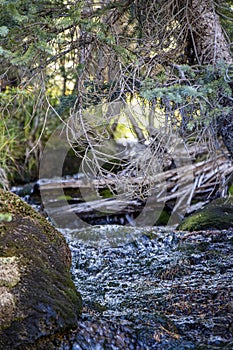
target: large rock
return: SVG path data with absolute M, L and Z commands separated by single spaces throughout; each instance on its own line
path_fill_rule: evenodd
M 0 188 L 0 349 L 8 350 L 17 349 L 50 349 L 46 344 L 52 335 L 55 338 L 65 330 L 72 328 L 76 325 L 81 311 L 81 298 L 71 279 L 70 272 L 71 254 L 63 236 L 52 227 L 48 222 L 17 196 Z
M 177 228 L 178 230 L 191 231 L 196 231 L 212 229 L 216 229 L 220 230 L 224 229 L 233 228 L 233 196 L 229 196 L 228 198 L 224 198 L 218 199 L 210 203 L 204 208 L 198 211 L 186 218 L 181 223 Z

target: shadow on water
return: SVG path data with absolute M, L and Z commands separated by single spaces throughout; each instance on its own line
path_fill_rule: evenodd
M 75 284 L 83 296 L 84 308 L 82 319 L 77 327 L 60 349 L 169 349 L 233 349 L 233 230 L 223 231 L 213 231 L 198 233 L 189 233 L 175 232 L 171 229 L 147 228 L 134 228 L 110 225 L 91 227 L 78 231 L 63 230 L 71 249 L 73 257 L 72 272 Z

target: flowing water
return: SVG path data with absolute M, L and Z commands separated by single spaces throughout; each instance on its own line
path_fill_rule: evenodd
M 104 226 L 94 226 L 78 231 L 62 230 L 68 241 L 73 255 L 72 274 L 76 285 L 83 297 L 84 309 L 82 318 L 76 329 L 63 344 L 59 349 L 149 349 L 233 349 L 233 230 L 196 233 L 188 233 L 176 232 L 170 228 L 137 228 L 109 225 Z
M 106 349 L 119 350 L 162 349 L 166 350 L 185 349 L 233 349 L 233 230 L 196 232 L 192 233 L 178 232 L 171 227 L 162 228 L 156 227 L 135 227 L 111 225 L 89 226 L 82 229 L 73 230 L 66 228 L 61 230 L 67 240 L 73 256 L 71 270 L 74 282 L 81 293 L 83 298 L 83 313 L 76 329 L 66 334 L 62 340 L 57 339 L 51 349 L 62 350 L 99 350 Z

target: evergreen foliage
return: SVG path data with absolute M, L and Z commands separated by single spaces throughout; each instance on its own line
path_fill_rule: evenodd
M 18 156 L 14 153 L 15 145 L 24 144 L 20 158 L 27 159 L 28 150 L 46 141 L 49 134 L 61 119 L 66 120 L 71 114 L 101 103 L 120 101 L 124 103 L 136 99 L 142 109 L 146 106 L 156 106 L 164 113 L 164 124 L 169 119 L 171 125 L 178 130 L 184 138 L 192 132 L 210 127 L 215 137 L 220 129 L 219 124 L 219 115 L 229 117 L 231 113 L 233 71 L 230 62 L 213 62 L 211 58 L 209 64 L 201 65 L 195 34 L 196 20 L 193 16 L 194 11 L 188 1 L 180 0 L 175 2 L 171 0 L 151 1 L 112 1 L 104 0 L 97 3 L 92 1 L 36 0 L 6 0 L 0 2 L 0 43 L 1 133 L 3 137 L 2 146 L 8 140 L 7 148 L 0 146 L 5 155 L 2 167 L 9 164 L 8 159 L 15 160 Z M 204 0 L 214 6 L 219 16 L 229 50 L 233 41 L 232 20 L 233 15 L 232 1 L 228 0 L 220 1 Z M 143 128 L 136 116 L 132 115 L 129 121 L 133 133 L 141 141 L 149 137 L 154 131 L 156 121 L 149 117 Z M 116 118 L 110 121 L 111 125 L 118 122 Z M 107 139 L 113 134 L 106 133 Z

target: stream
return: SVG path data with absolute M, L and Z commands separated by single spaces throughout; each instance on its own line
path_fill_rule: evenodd
M 108 349 L 117 350 L 162 349 L 166 350 L 185 349 L 233 349 L 233 230 L 195 232 L 191 233 L 175 231 L 173 227 L 134 227 L 118 225 L 89 225 L 88 227 L 77 229 L 64 228 L 60 230 L 66 238 L 72 253 L 72 266 L 71 271 L 74 282 L 83 299 L 83 313 L 76 329 L 66 334 L 63 339 L 57 339 L 54 343 L 52 348 L 62 350 L 97 350 Z
M 193 349 L 233 349 L 233 231 L 214 231 L 198 233 L 183 233 L 175 232 L 170 228 L 137 228 L 105 225 L 78 231 L 63 230 L 73 254 L 72 274 L 75 283 L 83 298 L 84 308 L 82 319 L 76 330 L 62 346 L 61 349 Z
M 174 232 L 170 229 L 133 228 L 118 226 L 97 226 L 79 232 L 62 230 L 68 240 L 73 256 L 72 273 L 77 289 L 81 292 L 84 303 L 84 312 L 76 333 L 71 337 L 68 349 L 224 349 L 233 349 L 233 231 L 213 231 L 196 234 Z

